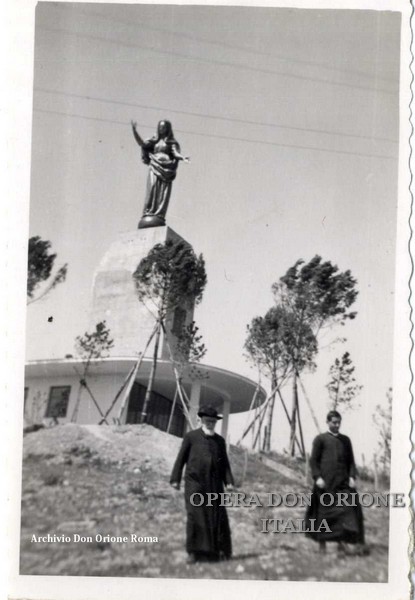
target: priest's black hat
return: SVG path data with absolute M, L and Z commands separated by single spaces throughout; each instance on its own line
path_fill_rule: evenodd
M 198 416 L 201 417 L 205 416 L 207 417 L 214 418 L 218 420 L 222 419 L 223 417 L 218 414 L 217 410 L 213 407 L 209 405 L 210 406 L 205 406 L 201 407 L 198 413 Z

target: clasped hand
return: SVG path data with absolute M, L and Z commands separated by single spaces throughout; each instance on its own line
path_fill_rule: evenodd
M 324 480 L 322 477 L 318 477 L 315 483 L 318 488 L 321 489 L 325 488 L 325 484 L 326 485 Z M 356 482 L 354 478 L 350 476 L 349 481 L 349 487 L 354 488 L 356 487 Z

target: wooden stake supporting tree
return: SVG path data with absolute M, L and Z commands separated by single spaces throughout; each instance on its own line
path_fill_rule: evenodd
M 271 387 L 275 391 L 270 397 L 268 404 L 268 415 L 264 445 L 264 450 L 269 452 L 271 448 L 271 438 L 273 423 L 273 413 L 275 401 L 275 395 L 278 389 L 278 395 L 282 403 L 288 419 L 291 424 L 296 415 L 289 417 L 280 391 L 281 383 L 290 376 L 298 372 L 306 367 L 311 368 L 313 364 L 313 358 L 317 349 L 316 341 L 309 327 L 305 324 L 299 324 L 293 313 L 283 306 L 274 306 L 262 317 L 254 318 L 248 328 L 248 335 L 245 344 L 245 348 L 249 360 L 255 364 L 270 381 Z M 264 415 L 261 416 L 260 423 L 264 421 Z M 259 434 L 257 434 L 254 444 L 258 438 Z
M 206 347 L 202 340 L 199 329 L 193 320 L 189 325 L 183 326 L 177 338 L 174 350 L 171 354 L 178 376 L 178 381 L 167 428 L 167 433 L 169 432 L 176 404 L 177 397 L 179 394 L 179 386 L 184 391 L 182 384 L 183 378 L 186 374 L 192 382 L 193 381 L 207 378 L 209 376 L 195 366 L 205 355 L 207 351 Z
M 289 371 L 290 367 L 289 361 L 282 343 L 284 317 L 281 310 L 277 307 L 273 307 L 266 313 L 264 317 L 255 317 L 247 328 L 247 338 L 244 346 L 248 360 L 253 363 L 264 376 L 269 379 L 272 389 L 276 389 L 278 385 L 278 380 L 284 379 Z M 270 444 L 275 397 L 275 393 L 270 396 L 268 404 L 268 409 L 267 431 L 265 436 L 264 447 L 266 451 L 270 451 Z M 265 410 L 258 422 L 258 430 L 254 438 L 253 445 L 254 449 L 257 442 L 260 438 L 260 432 L 265 416 Z
M 130 371 L 114 398 L 105 415 L 106 418 L 116 404 L 122 394 L 122 398 L 118 415 L 115 421 L 119 425 L 122 421 L 123 415 L 127 405 L 127 401 L 132 387 L 146 351 L 156 333 L 156 326 L 150 336 L 143 351 L 139 355 L 135 364 Z
M 157 368 L 159 341 L 162 329 L 164 326 L 167 315 L 173 313 L 177 307 L 190 307 L 197 304 L 201 301 L 207 280 L 206 276 L 204 260 L 202 255 L 196 256 L 192 248 L 183 242 L 174 242 L 169 240 L 164 243 L 155 245 L 144 259 L 142 259 L 133 275 L 138 298 L 149 310 L 156 320 L 156 335 L 151 370 L 140 420 L 141 424 L 146 422 Z
M 264 416 L 268 408 L 269 403 L 276 393 L 279 393 L 280 389 L 285 382 L 286 378 L 282 378 L 278 383 L 277 387 L 273 388 L 267 396 L 265 400 L 255 413 L 254 417 L 247 427 L 245 429 L 240 439 L 238 440 L 237 445 L 240 445 L 249 432 L 254 431 L 257 424 L 263 422 Z M 286 410 L 286 412 L 289 421 L 289 416 Z
M 175 362 L 173 355 L 172 349 L 169 342 L 168 338 L 166 336 L 166 343 L 168 350 L 170 359 L 175 377 L 176 381 L 176 390 L 181 402 L 181 404 L 185 417 L 190 428 L 194 430 L 194 425 L 190 416 L 188 408 L 189 404 L 189 400 L 187 396 L 184 388 L 182 384 L 181 377 Z
M 121 396 L 121 402 L 117 418 L 115 420 L 117 424 L 121 424 L 126 408 L 130 392 L 140 367 L 146 351 L 156 333 L 157 325 L 156 325 L 146 344 L 144 351 L 140 354 L 138 359 L 128 374 L 122 385 L 118 391 L 111 405 L 104 416 L 104 420 L 111 411 Z M 177 371 L 174 367 L 174 361 L 171 360 L 176 381 L 176 389 L 175 400 L 178 394 L 182 403 L 182 410 L 189 425 L 193 430 L 193 423 L 192 423 L 187 409 L 188 401 L 183 387 Z M 168 341 L 166 339 L 170 356 L 172 356 Z
M 95 329 L 92 333 L 85 332 L 83 336 L 76 337 L 76 352 L 83 360 L 83 368 L 81 374 L 75 369 L 79 377 L 79 385 L 78 394 L 71 420 L 72 422 L 76 422 L 83 388 L 87 391 L 95 405 L 101 417 L 100 425 L 103 421 L 108 424 L 106 417 L 102 411 L 99 404 L 91 390 L 87 380 L 92 360 L 101 360 L 107 356 L 114 343 L 110 336 L 110 331 L 106 324 L 105 320 L 96 324 Z
M 307 393 L 301 378 L 299 377 L 298 376 L 298 381 L 309 409 L 311 416 L 316 427 L 318 433 L 320 433 L 321 429 L 310 399 Z

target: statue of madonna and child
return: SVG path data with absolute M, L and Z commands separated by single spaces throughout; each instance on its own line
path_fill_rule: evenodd
M 135 140 L 141 148 L 142 160 L 149 168 L 143 214 L 137 228 L 161 226 L 165 225 L 165 218 L 170 198 L 172 185 L 177 173 L 179 161 L 189 162 L 189 157 L 184 157 L 180 152 L 180 147 L 174 136 L 171 123 L 165 119 L 158 123 L 156 135 L 149 139 L 143 140 L 137 130 L 137 122 L 131 121 L 132 129 Z

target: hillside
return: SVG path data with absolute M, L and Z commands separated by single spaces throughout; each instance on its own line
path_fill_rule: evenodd
M 169 487 L 169 475 L 181 441 L 148 425 L 110 426 L 84 426 L 68 424 L 28 433 L 24 437 L 21 546 L 21 574 L 104 576 L 338 581 L 387 581 L 387 558 L 388 508 L 365 509 L 366 537 L 371 549 L 371 556 L 337 559 L 336 545 L 329 545 L 327 556 L 318 556 L 316 544 L 302 533 L 261 533 L 262 518 L 298 519 L 303 518 L 305 508 L 299 507 L 266 507 L 267 493 L 309 492 L 299 468 L 285 460 L 281 474 L 267 467 L 255 456 L 249 456 L 244 482 L 241 487 L 246 455 L 241 448 L 231 447 L 230 458 L 239 493 L 257 494 L 264 506 L 234 507 L 228 508 L 233 540 L 234 558 L 228 562 L 185 565 L 185 518 L 183 494 Z M 61 541 L 37 541 L 38 536 L 59 536 Z M 158 542 L 130 541 L 133 533 L 137 540 L 146 537 L 157 538 Z M 128 541 L 112 541 L 104 536 L 126 537 Z M 77 542 L 75 533 L 91 541 Z

